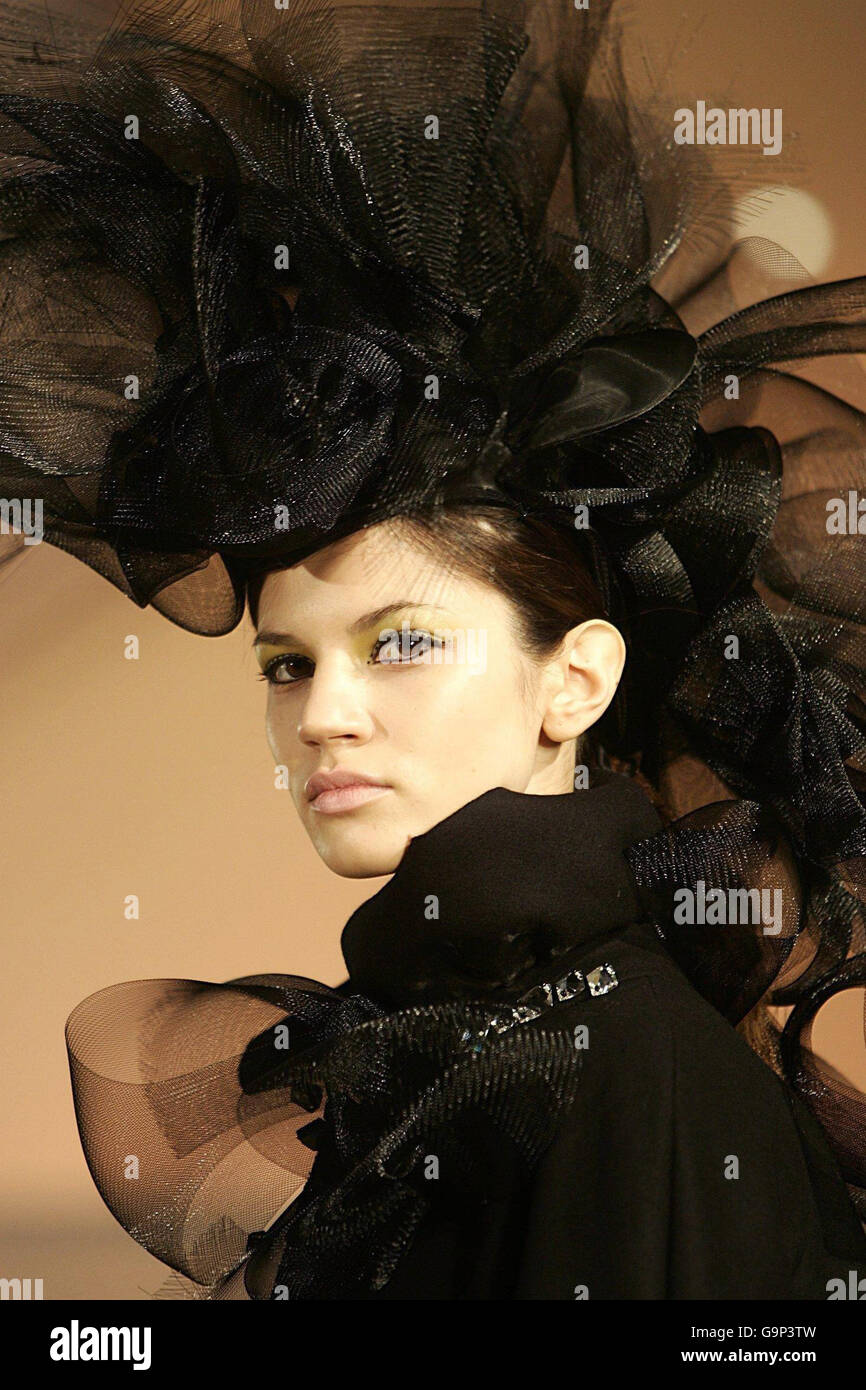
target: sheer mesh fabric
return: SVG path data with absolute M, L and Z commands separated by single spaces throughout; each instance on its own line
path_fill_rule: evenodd
M 385 1284 L 429 1204 L 429 1188 L 415 1166 L 431 1144 L 460 1192 L 499 1196 L 518 1189 L 555 1133 L 556 1121 L 575 1097 L 582 1058 L 567 1033 L 547 1029 L 498 1037 L 478 1056 L 467 1043 L 466 1032 L 483 1028 L 496 1011 L 480 1004 L 417 1006 L 387 1014 L 360 994 L 345 996 L 314 981 L 290 976 L 258 976 L 217 984 L 172 980 L 131 981 L 101 991 L 80 1003 L 66 1024 L 77 1119 L 92 1176 L 109 1208 L 135 1239 L 188 1280 L 179 1294 L 217 1299 L 347 1297 Z M 310 1181 L 312 1151 L 328 1143 L 323 1180 Z

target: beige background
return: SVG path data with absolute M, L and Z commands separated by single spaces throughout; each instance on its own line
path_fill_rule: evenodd
M 260 971 L 289 971 L 335 983 L 343 977 L 339 932 L 352 909 L 385 881 L 343 882 L 323 867 L 297 824 L 288 793 L 274 790 L 272 763 L 263 732 L 264 685 L 257 681 L 247 625 L 222 640 L 196 638 L 132 604 L 77 562 L 47 547 L 35 547 L 0 584 L 3 758 L 0 773 L 5 924 L 0 1050 L 3 1059 L 0 1140 L 0 1275 L 44 1278 L 46 1297 L 142 1297 L 158 1288 L 167 1272 L 127 1237 L 101 1203 L 84 1164 L 74 1124 L 63 1035 L 63 1021 L 80 998 L 103 985 L 132 977 L 179 976 L 217 980 Z M 866 0 L 648 1 L 635 9 L 653 50 L 670 64 L 684 105 L 728 91 L 740 104 L 784 108 L 786 141 L 796 134 L 804 171 L 799 183 L 821 201 L 834 228 L 835 246 L 822 278 L 866 272 L 862 63 Z M 126 922 L 122 902 L 129 892 L 140 895 L 141 920 Z M 134 632 L 141 641 L 140 661 L 124 660 L 124 639 Z

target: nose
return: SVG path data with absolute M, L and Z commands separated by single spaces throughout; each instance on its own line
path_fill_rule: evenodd
M 374 724 L 364 696 L 364 681 L 321 661 L 309 681 L 297 729 L 299 741 L 309 746 L 322 746 L 332 742 L 347 740 L 364 743 L 371 736 Z

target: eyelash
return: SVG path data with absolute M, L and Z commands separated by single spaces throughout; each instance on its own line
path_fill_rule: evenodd
M 266 681 L 272 685 L 280 687 L 292 686 L 307 677 L 298 676 L 290 680 L 277 680 L 274 676 L 276 669 L 283 664 L 292 661 L 309 662 L 309 658 L 293 653 L 284 653 L 271 659 L 257 679 Z M 431 646 L 444 647 L 446 639 L 432 634 L 421 628 L 411 628 L 409 632 L 410 641 L 413 645 L 418 636 L 428 637 Z M 374 653 L 393 639 L 378 638 L 372 649 Z M 381 663 L 388 666 L 402 666 L 415 664 L 410 660 L 406 662 L 400 660 Z M 370 664 L 379 664 L 372 661 Z

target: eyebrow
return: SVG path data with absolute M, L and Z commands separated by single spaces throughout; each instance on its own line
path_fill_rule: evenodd
M 405 600 L 399 600 L 382 606 L 362 615 L 351 624 L 348 630 L 354 635 L 375 624 L 387 615 L 411 608 L 418 608 L 439 612 L 449 611 L 437 605 L 424 602 Z M 252 643 L 253 647 L 260 645 L 303 645 L 302 640 L 289 633 L 265 630 L 256 634 Z

